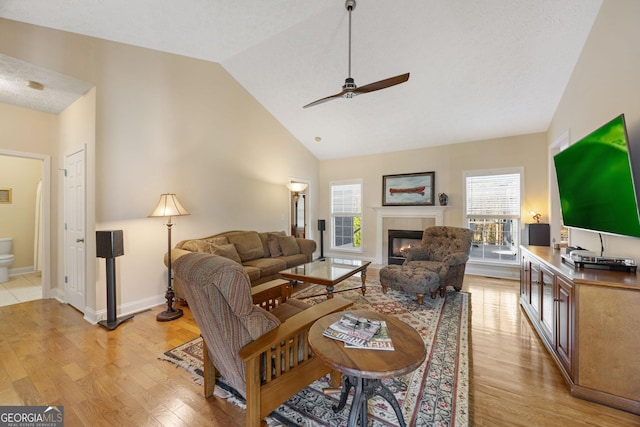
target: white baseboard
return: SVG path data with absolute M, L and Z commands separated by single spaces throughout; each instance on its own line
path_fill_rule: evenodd
M 8 271 L 9 276 L 13 276 L 27 274 L 32 273 L 35 271 L 32 265 L 27 267 L 23 267 L 10 269 Z
M 120 317 L 138 313 L 163 304 L 167 302 L 165 294 L 156 296 L 130 302 L 116 307 L 116 316 Z M 92 324 L 96 324 L 100 321 L 107 319 L 107 310 L 105 309 L 95 311 L 87 309 L 85 311 L 84 319 Z
M 467 262 L 465 274 L 505 279 L 520 280 L 520 265 L 491 264 Z

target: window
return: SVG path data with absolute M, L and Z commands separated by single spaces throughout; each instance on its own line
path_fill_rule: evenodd
M 362 232 L 361 228 L 362 202 L 362 183 L 358 181 L 331 183 L 331 203 L 332 239 L 331 249 L 361 251 L 361 238 Z
M 520 260 L 518 256 L 520 229 L 522 169 L 511 169 L 503 172 L 469 172 L 465 174 L 466 223 L 468 228 L 474 231 L 470 259 L 499 262 L 516 263 Z

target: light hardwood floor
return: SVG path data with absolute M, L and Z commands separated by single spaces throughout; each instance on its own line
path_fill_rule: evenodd
M 200 335 L 189 310 L 185 308 L 185 316 L 173 322 L 159 323 L 154 318 L 164 307 L 141 313 L 111 332 L 87 323 L 77 311 L 54 300 L 38 300 L 0 308 L 0 405 L 64 405 L 66 426 L 214 426 L 239 427 L 244 425 L 244 412 L 233 404 L 219 399 L 202 397 L 201 390 L 185 371 L 156 357 L 163 352 Z M 640 417 L 600 405 L 571 397 L 559 372 L 518 306 L 518 282 L 466 276 L 464 290 L 471 293 L 472 388 L 473 426 L 640 426 Z M 373 270 L 369 277 L 377 277 Z

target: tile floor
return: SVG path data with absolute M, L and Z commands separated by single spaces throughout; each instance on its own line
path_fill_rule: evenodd
M 10 276 L 8 282 L 0 283 L 0 306 L 6 306 L 34 300 L 42 298 L 41 273 L 31 273 L 27 274 Z

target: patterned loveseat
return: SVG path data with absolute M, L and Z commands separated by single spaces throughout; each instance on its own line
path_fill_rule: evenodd
M 172 250 L 172 263 L 185 254 L 197 252 L 221 256 L 232 260 L 242 265 L 243 270 L 247 273 L 252 286 L 280 278 L 278 273 L 283 270 L 312 261 L 313 255 L 316 249 L 315 241 L 286 235 L 285 231 L 273 232 L 241 231 L 228 231 L 211 236 L 178 242 Z M 184 300 L 185 298 L 180 281 L 176 276 L 174 280 L 174 290 L 178 299 Z

